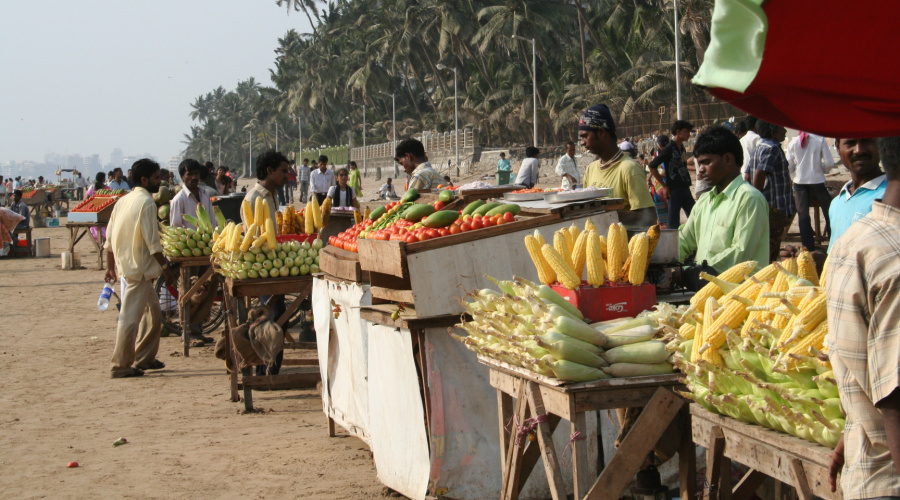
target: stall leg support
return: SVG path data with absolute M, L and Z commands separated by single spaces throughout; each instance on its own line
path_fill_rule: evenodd
M 190 345 L 190 306 L 189 301 L 180 300 L 176 302 L 181 313 L 183 349 L 183 353 L 185 357 L 189 357 Z M 190 286 L 190 278 L 189 267 L 182 265 L 179 270 L 179 278 L 180 297 L 187 297 L 187 293 Z

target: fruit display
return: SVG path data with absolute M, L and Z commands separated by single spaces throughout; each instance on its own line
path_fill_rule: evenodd
M 635 234 L 629 242 L 625 227 L 620 223 L 610 225 L 606 236 L 600 236 L 597 227 L 588 219 L 582 231 L 574 223 L 569 227 L 556 231 L 552 242 L 546 242 L 539 231 L 525 237 L 525 245 L 537 270 L 540 282 L 546 285 L 558 283 L 573 291 L 583 284 L 582 277 L 586 274 L 586 283 L 592 287 L 621 284 L 637 286 L 643 284 L 650 260 L 660 236 L 659 225 L 652 226 L 646 233 Z
M 246 221 L 252 221 L 246 231 L 242 231 L 242 225 L 231 223 L 226 224 L 220 234 L 213 239 L 212 260 L 220 274 L 237 279 L 273 278 L 306 275 L 319 272 L 319 252 L 323 246 L 322 240 L 317 239 L 312 242 L 286 241 L 282 243 L 277 243 L 275 225 L 270 216 L 267 203 L 258 197 L 255 209 L 251 210 L 249 202 L 244 201 L 241 208 Z M 305 220 L 310 220 L 310 207 L 307 205 Z
M 520 278 L 510 281 L 498 281 L 488 277 L 501 291 L 486 289 L 472 293 L 462 304 L 473 320 L 456 325 L 468 333 L 466 337 L 450 334 L 475 353 L 547 376 L 570 382 L 584 382 L 607 378 L 670 374 L 674 371 L 665 342 L 659 339 L 661 332 L 659 321 L 674 314 L 675 308 L 665 304 L 658 305 L 656 311 L 643 313 L 637 318 L 624 318 L 589 325 L 578 310 L 548 286 L 532 283 Z
M 80 203 L 74 208 L 69 211 L 72 212 L 98 212 L 107 207 L 115 203 L 122 195 L 103 195 L 97 194 Z
M 122 189 L 111 190 L 109 189 L 99 189 L 101 190 L 96 190 L 95 194 L 103 196 L 121 196 L 126 194 L 126 190 Z
M 438 201 L 431 203 L 415 203 L 419 193 L 411 193 L 416 190 L 409 190 L 404 198 L 377 208 L 367 215 L 360 215 L 355 225 L 343 232 L 329 238 L 329 244 L 356 253 L 358 238 L 413 243 L 513 222 L 520 211 L 520 205 L 500 202 L 486 203 L 481 200 L 473 201 L 460 211 L 443 209 L 447 203 L 453 201 L 455 194 L 448 190 L 440 193 Z
M 212 247 L 221 230 L 225 225 L 225 218 L 219 207 L 214 207 L 216 223 L 214 224 L 207 211 L 201 204 L 197 206 L 197 218 L 187 214 L 183 215 L 184 221 L 194 225 L 197 229 L 185 228 L 178 228 L 160 224 L 160 233 L 163 246 L 163 252 L 165 256 L 171 258 L 212 256 Z
M 167 223 L 169 219 L 170 207 L 170 202 L 174 197 L 176 193 L 170 188 L 167 181 L 161 181 L 159 190 L 151 195 L 158 208 L 158 219 L 162 222 Z M 123 191 L 123 195 L 125 190 L 100 190 L 103 191 Z
M 673 362 L 686 376 L 687 396 L 709 411 L 770 428 L 833 448 L 841 435 L 845 421 L 825 342 L 828 328 L 824 276 L 818 278 L 809 252 L 803 252 L 796 258 L 772 264 L 751 275 L 756 262 L 738 264 L 717 277 L 702 275 L 710 282 L 693 297 L 689 308 L 677 311 L 660 321 L 669 338 L 668 347 L 675 352 Z

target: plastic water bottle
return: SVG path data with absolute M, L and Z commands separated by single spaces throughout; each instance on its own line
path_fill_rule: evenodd
M 109 300 L 113 292 L 113 289 L 111 283 L 105 283 L 98 301 L 97 307 L 99 311 L 103 312 L 107 310 L 109 305 Z

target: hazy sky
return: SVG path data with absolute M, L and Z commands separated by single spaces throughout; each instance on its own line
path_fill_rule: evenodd
M 274 0 L 155 0 L 139 2 L 116 0 L 0 0 L 0 161 L 43 160 L 45 152 L 99 154 L 104 165 L 114 147 L 121 147 L 125 155 L 151 153 L 164 162 L 183 149 L 182 136 L 190 130 L 190 102 L 220 85 L 232 90 L 238 81 L 253 76 L 263 85 L 270 85 L 269 70 L 273 65 L 277 40 L 292 28 L 302 33 L 311 31 L 304 15 L 277 7 Z

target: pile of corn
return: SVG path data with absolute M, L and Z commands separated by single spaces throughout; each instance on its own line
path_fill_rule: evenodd
M 582 277 L 586 274 L 587 284 L 592 287 L 603 286 L 606 282 L 639 285 L 643 283 L 650 260 L 660 236 L 659 225 L 652 226 L 646 233 L 635 234 L 629 242 L 625 227 L 620 223 L 611 225 L 606 236 L 601 236 L 596 226 L 588 219 L 582 232 L 574 223 L 569 227 L 556 231 L 551 245 L 545 241 L 539 231 L 525 237 L 525 244 L 537 270 L 540 282 L 548 286 L 557 282 L 573 291 L 582 285 Z
M 499 286 L 501 292 L 485 289 L 473 293 L 462 304 L 474 320 L 456 325 L 468 333 L 465 337 L 450 334 L 476 353 L 548 376 L 571 382 L 583 382 L 606 378 L 665 374 L 673 372 L 665 342 L 656 338 L 659 334 L 659 321 L 674 314 L 674 308 L 664 304 L 658 306 L 656 311 L 635 319 L 627 318 L 588 325 L 578 310 L 548 286 L 535 284 L 520 278 L 510 281 L 498 281 L 488 278 Z
M 669 349 L 677 351 L 672 361 L 685 374 L 690 398 L 710 411 L 771 428 L 833 448 L 841 434 L 845 420 L 824 342 L 827 331 L 827 314 L 824 284 L 825 276 L 818 278 L 811 255 L 804 251 L 797 258 L 770 265 L 748 277 L 756 265 L 755 261 L 738 264 L 716 278 L 704 275 L 710 282 L 692 298 L 690 307 L 663 319 L 663 329 L 669 333 Z
M 280 211 L 276 212 L 276 225 L 278 229 L 278 234 L 282 235 L 293 234 L 311 234 L 315 233 L 328 224 L 331 212 L 331 199 L 327 198 L 320 207 L 315 197 L 311 197 L 311 199 L 303 209 L 296 211 L 293 205 L 289 205 L 283 213 Z

